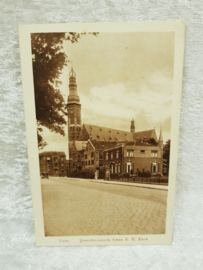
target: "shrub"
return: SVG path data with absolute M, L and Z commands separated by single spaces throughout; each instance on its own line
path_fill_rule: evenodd
M 85 178 L 94 179 L 95 173 L 94 168 L 86 168 L 82 170 L 77 172 L 77 171 L 72 172 L 67 174 L 68 177 L 79 178 Z
M 124 173 L 123 176 L 125 178 L 130 178 L 130 173 Z
M 110 168 L 106 165 L 104 165 L 99 168 L 99 169 L 101 173 L 105 173 L 107 168 L 108 169 Z
M 113 179 L 119 179 L 119 175 L 116 173 L 114 174 L 110 174 L 110 178 Z

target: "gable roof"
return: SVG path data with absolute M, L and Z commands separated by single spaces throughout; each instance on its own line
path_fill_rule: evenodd
M 155 129 L 140 131 L 134 133 L 126 131 L 118 130 L 110 128 L 93 125 L 85 124 L 83 124 L 81 132 L 81 137 L 82 135 L 81 140 L 83 136 L 83 140 L 91 139 L 91 141 L 96 141 L 117 142 L 124 142 L 136 140 L 137 140 L 138 137 L 140 140 L 144 140 L 144 138 L 148 139 L 152 138 L 157 142 L 158 140 Z
M 85 124 L 83 124 L 83 130 L 85 129 L 86 133 L 90 136 L 91 141 L 103 141 L 110 142 L 127 141 L 132 141 L 133 139 L 133 133 L 125 131 L 118 130 L 110 128 L 93 125 Z
M 106 148 L 113 147 L 119 144 L 117 142 L 113 142 L 99 141 L 91 141 L 91 143 L 94 147 L 96 150 L 102 150 Z
M 75 147 L 77 151 L 81 151 L 82 150 L 86 147 L 87 143 L 87 141 L 75 141 Z
M 152 138 L 156 141 L 158 141 L 155 129 L 152 129 L 150 130 L 135 132 L 133 135 L 134 138 L 132 139 L 136 140 L 138 138 L 142 140 L 143 140 L 145 136 L 146 139 Z

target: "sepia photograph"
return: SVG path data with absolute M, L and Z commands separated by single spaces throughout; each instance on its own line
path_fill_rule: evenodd
M 137 31 L 122 23 L 118 25 L 112 23 L 97 27 L 89 27 L 90 24 L 82 24 L 75 28 L 70 26 L 56 31 L 49 26 L 48 31 L 36 31 L 32 31 L 32 26 L 27 33 L 27 48 L 30 41 L 29 66 L 29 82 L 32 86 L 30 98 L 31 102 L 24 101 L 32 112 L 31 120 L 25 119 L 32 128 L 32 142 L 28 143 L 28 159 L 33 159 L 29 155 L 29 147 L 35 147 L 34 153 L 35 167 L 29 171 L 35 170 L 38 180 L 32 178 L 34 190 L 40 210 L 41 236 L 45 239 L 58 239 L 59 244 L 75 244 L 71 239 L 79 236 L 77 244 L 101 244 L 106 245 L 119 244 L 151 244 L 150 237 L 154 238 L 151 243 L 159 243 L 155 236 L 160 237 L 162 243 L 171 241 L 179 127 L 179 116 L 181 93 L 184 35 L 184 25 L 179 22 L 159 28 L 160 23 L 156 22 L 151 29 L 143 23 L 136 26 Z M 181 50 L 178 56 L 177 41 Z M 163 239 L 168 234 L 168 241 Z

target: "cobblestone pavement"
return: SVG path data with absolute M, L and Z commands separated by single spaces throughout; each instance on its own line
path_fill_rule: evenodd
M 113 235 L 148 234 L 165 234 L 166 213 L 167 191 L 163 190 L 118 185 L 93 182 L 90 180 L 77 180 L 65 178 L 59 178 L 54 177 L 47 179 L 42 179 L 42 194 L 45 230 L 45 236 L 63 236 L 86 235 Z

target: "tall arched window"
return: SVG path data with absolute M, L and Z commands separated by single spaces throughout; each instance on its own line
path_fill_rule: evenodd
M 113 164 L 111 164 L 111 172 L 113 175 Z
M 120 173 L 121 172 L 120 163 L 118 165 L 118 173 Z
M 118 167 L 116 162 L 115 167 L 115 173 L 118 173 Z

